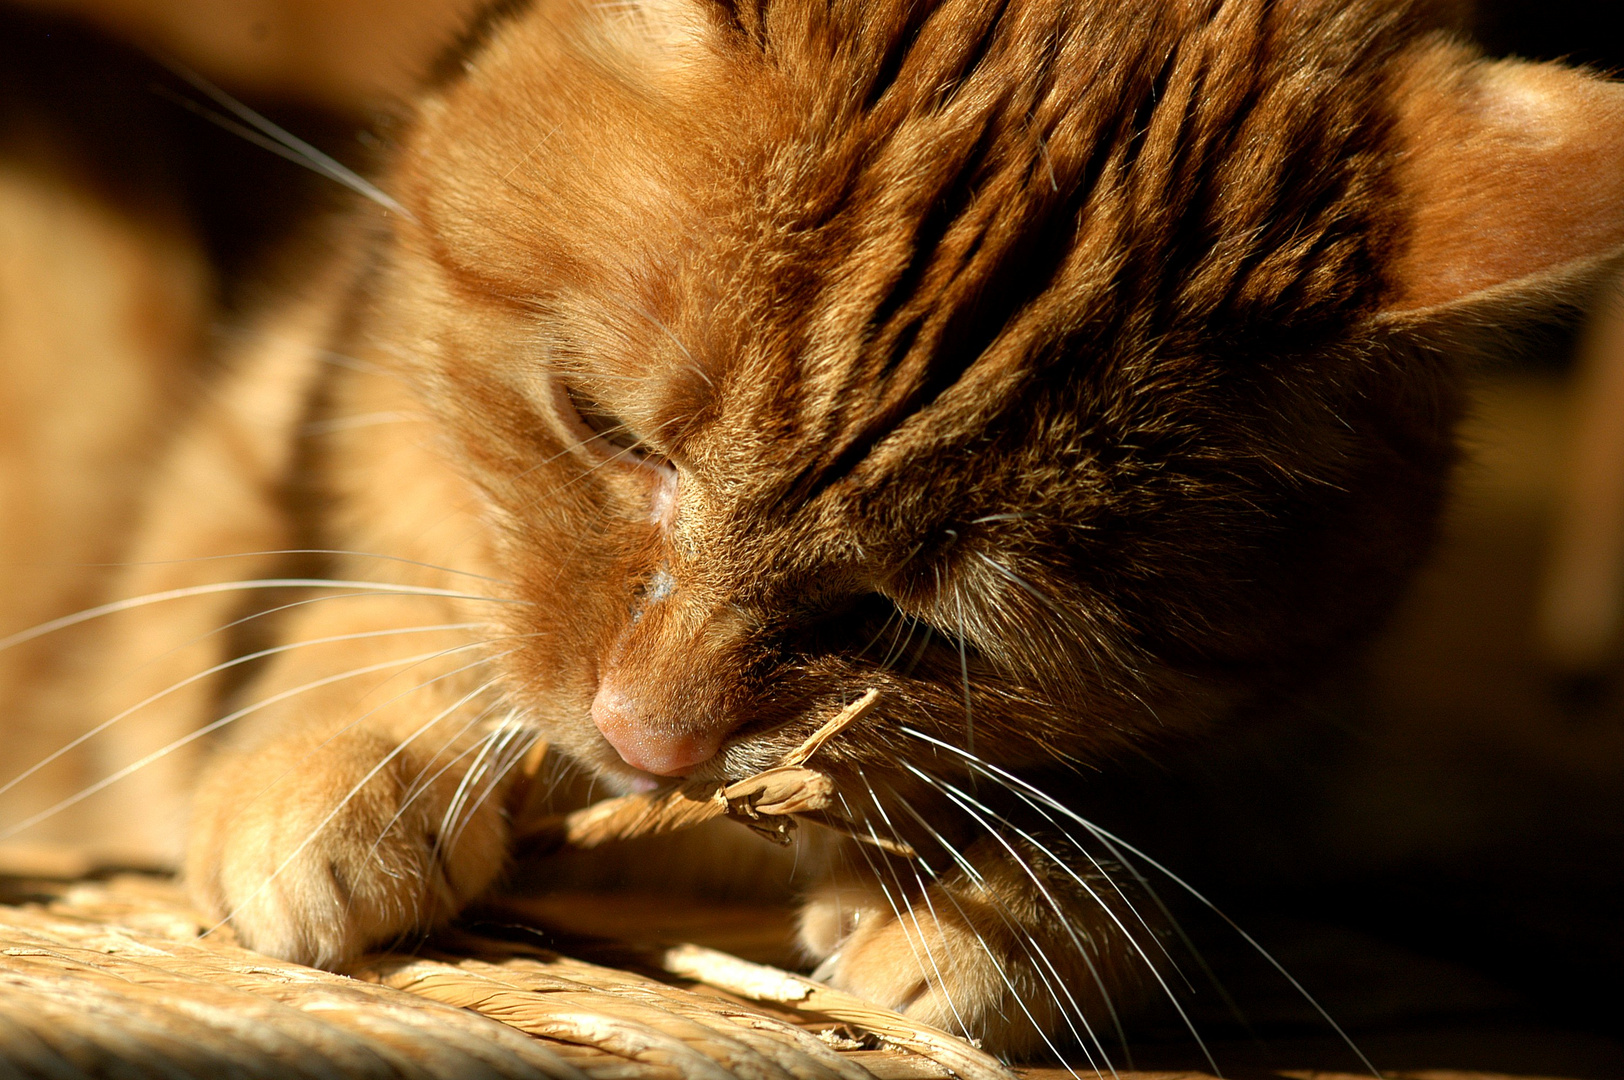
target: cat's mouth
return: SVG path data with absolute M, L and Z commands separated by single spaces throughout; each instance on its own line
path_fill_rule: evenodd
M 686 778 L 676 778 L 657 775 L 638 768 L 622 760 L 609 745 L 604 744 L 599 746 L 591 758 L 582 759 L 603 787 L 608 788 L 613 795 L 643 794 L 669 786 L 686 782 Z

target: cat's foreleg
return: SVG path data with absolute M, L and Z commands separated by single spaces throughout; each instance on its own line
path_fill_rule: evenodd
M 326 966 L 448 919 L 492 882 L 505 864 L 509 838 L 506 804 L 516 762 L 531 736 L 504 712 L 492 662 L 501 649 L 464 625 L 454 604 L 430 597 L 343 597 L 315 604 L 288 628 L 286 640 L 308 644 L 280 655 L 235 704 L 242 726 L 206 769 L 195 799 L 186 873 L 196 900 L 217 919 L 229 920 L 247 946 L 292 960 Z

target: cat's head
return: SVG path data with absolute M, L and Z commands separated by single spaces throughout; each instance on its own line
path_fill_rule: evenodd
M 1401 4 L 1247 0 L 1172 2 L 723 0 L 541 0 L 495 7 L 428 100 L 392 181 L 414 220 L 399 220 L 391 276 L 411 305 L 385 317 L 500 533 L 502 572 L 533 606 L 515 609 L 512 689 L 576 757 L 625 780 L 702 771 L 736 776 L 772 762 L 834 707 L 873 685 L 886 694 L 877 715 L 828 754 L 876 770 L 934 737 L 1009 766 L 1088 760 L 1300 674 L 1371 629 L 1425 549 L 1449 469 L 1461 353 L 1570 295 L 1580 276 L 1624 241 L 1624 96 L 1616 86 L 1553 67 L 1479 61 Z

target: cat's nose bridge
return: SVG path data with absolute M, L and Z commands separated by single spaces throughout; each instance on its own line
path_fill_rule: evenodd
M 730 706 L 740 698 L 751 622 L 729 603 L 703 603 L 678 591 L 658 603 L 646 606 L 643 616 L 628 628 L 603 661 L 591 710 L 594 724 L 625 761 L 639 769 L 660 775 L 680 775 L 715 756 L 730 733 L 747 719 Z

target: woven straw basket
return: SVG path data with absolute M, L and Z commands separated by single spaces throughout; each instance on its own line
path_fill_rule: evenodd
M 561 1080 L 847 1080 L 952 1077 L 968 1080 L 1013 1080 L 1016 1073 L 962 1040 L 736 953 L 770 954 L 788 935 L 784 913 L 715 905 L 686 909 L 663 900 L 656 909 L 627 897 L 558 896 L 489 907 L 450 931 L 406 951 L 366 957 L 339 975 L 277 961 L 241 948 L 227 929 L 207 927 L 171 880 L 157 875 L 44 873 L 0 855 L 0 1077 L 82 1078 L 432 1078 L 450 1080 L 545 1077 Z M 1028 1080 L 1069 1076 L 1069 1070 L 1047 1067 L 1021 1072 Z M 1161 1073 L 1162 1080 L 1199 1080 L 1199 1073 Z M 690 942 L 722 943 L 734 952 Z

